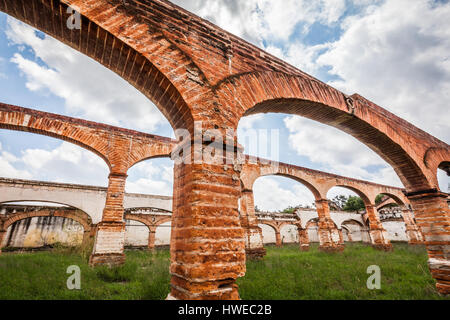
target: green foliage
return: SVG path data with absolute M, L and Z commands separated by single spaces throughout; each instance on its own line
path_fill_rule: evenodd
M 342 211 L 345 205 L 348 201 L 348 197 L 343 195 L 339 195 L 335 197 L 330 201 L 330 205 L 331 209 L 339 210 Z
M 381 203 L 384 197 L 384 196 L 383 194 L 379 194 L 376 198 L 375 200 L 375 204 L 377 205 Z
M 283 213 L 290 214 L 294 214 L 298 207 L 294 207 L 290 206 L 289 207 L 285 209 L 282 211 L 280 212 Z
M 351 212 L 359 212 L 365 210 L 365 205 L 363 201 L 360 197 L 352 196 L 350 196 L 345 204 L 343 208 L 344 211 Z
M 281 248 L 267 247 L 267 256 L 261 261 L 247 261 L 247 276 L 238 280 L 241 298 L 245 300 L 274 299 L 302 300 L 307 299 L 447 299 L 438 295 L 427 266 L 427 255 L 424 246 L 409 246 L 405 244 L 394 244 L 395 250 L 388 253 L 375 250 L 369 246 L 361 244 L 347 244 L 344 253 L 330 254 L 318 251 L 317 245 L 312 245 L 310 252 L 300 252 L 297 244 Z M 165 299 L 170 290 L 170 278 L 169 269 L 170 261 L 169 250 L 141 251 L 126 251 L 127 261 L 124 266 L 117 268 L 90 268 L 79 252 L 72 252 L 60 249 L 50 252 L 26 253 L 1 253 L 0 258 L 0 299 L 42 299 L 47 300 L 60 299 L 65 300 L 88 299 L 114 300 L 118 299 L 135 300 L 158 300 Z M 369 276 L 366 272 L 369 265 L 380 265 L 382 272 L 382 290 L 367 290 L 366 282 Z M 81 269 L 81 290 L 67 290 L 66 283 L 68 276 L 66 269 L 72 265 L 78 265 Z
M 109 282 L 128 282 L 133 280 L 136 273 L 137 273 L 138 265 L 134 262 L 129 262 L 124 265 L 119 267 L 115 267 L 111 268 L 106 266 L 98 267 L 95 270 L 98 277 L 104 281 Z

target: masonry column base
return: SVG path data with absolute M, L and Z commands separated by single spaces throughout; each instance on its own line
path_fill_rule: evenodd
M 433 277 L 436 281 L 436 287 L 439 293 L 443 295 L 450 295 L 450 261 L 446 260 L 438 259 L 430 259 L 428 263 L 431 272 Z
M 223 280 L 199 282 L 191 282 L 181 278 L 172 275 L 171 284 L 171 291 L 166 300 L 241 300 L 238 291 L 238 287 L 234 280 Z
M 386 237 L 386 232 L 385 230 L 380 228 L 375 230 L 375 228 L 371 230 L 370 229 L 371 246 L 376 249 L 379 250 L 389 252 L 389 251 L 393 251 L 393 247 L 389 240 Z
M 124 264 L 126 259 L 125 254 L 121 253 L 123 254 L 95 254 L 91 255 L 89 261 L 89 265 L 92 267 L 103 266 L 114 267 L 119 266 Z
M 93 252 L 89 260 L 89 265 L 92 267 L 105 265 L 111 267 L 123 265 L 125 262 L 124 246 L 125 236 L 125 223 L 103 222 L 98 225 Z
M 407 235 L 409 239 L 409 242 L 407 242 L 411 245 L 423 245 L 425 244 L 421 232 L 417 230 L 406 230 Z

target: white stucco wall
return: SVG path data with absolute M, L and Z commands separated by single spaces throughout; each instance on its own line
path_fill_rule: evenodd
M 282 241 L 282 243 L 288 243 L 286 244 L 293 243 L 299 243 L 299 239 L 298 230 L 296 226 L 292 225 L 286 225 L 282 227 L 280 232 Z
M 261 227 L 263 236 L 263 243 L 266 244 L 275 244 L 276 242 L 276 238 L 275 231 L 271 226 L 264 224 L 259 224 L 259 227 Z
M 386 222 L 382 222 L 382 224 L 386 231 L 388 236 L 388 239 L 392 241 L 407 241 L 409 240 L 406 234 L 406 226 L 404 222 L 400 221 L 384 221 Z
M 155 235 L 155 246 L 166 246 L 170 245 L 171 231 L 171 222 L 167 222 L 157 227 Z
M 147 226 L 140 222 L 132 220 L 126 220 L 126 229 L 125 242 L 125 246 L 140 247 L 147 247 L 148 245 L 149 230 Z
M 59 243 L 69 245 L 78 245 L 82 243 L 84 230 L 82 225 L 73 220 L 60 217 L 34 217 L 32 218 L 24 219 L 17 222 L 9 227 L 3 240 L 2 245 L 3 247 L 28 248 L 34 248 Z

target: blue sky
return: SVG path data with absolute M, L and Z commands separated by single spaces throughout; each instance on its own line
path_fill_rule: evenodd
M 449 1 L 403 0 L 321 0 L 315 1 L 285 0 L 281 7 L 279 1 L 259 0 L 183 0 L 176 3 L 236 34 L 346 93 L 359 93 L 448 143 L 450 139 L 450 112 L 448 105 L 450 94 L 450 6 Z M 93 61 L 51 38 L 0 13 L 0 101 L 21 106 L 97 121 L 166 136 L 173 134 L 171 127 L 154 105 L 135 89 L 116 75 Z M 402 186 L 394 171 L 376 154 L 353 138 L 335 129 L 296 116 L 270 114 L 253 116 L 241 120 L 239 131 L 241 143 L 245 143 L 242 138 L 247 130 L 279 130 L 279 160 L 311 168 L 392 185 Z M 106 186 L 108 172 L 105 164 L 93 154 L 78 147 L 51 138 L 25 133 L 0 130 L 0 176 Z M 302 185 L 292 180 L 276 177 L 264 177 L 255 183 L 255 202 L 261 209 L 280 210 L 288 205 L 309 204 L 313 201 L 312 194 Z M 142 163 L 130 170 L 126 191 L 170 195 L 172 187 L 171 160 L 159 159 Z M 448 178 L 440 172 L 441 188 L 446 189 Z M 334 189 L 329 196 L 344 192 Z

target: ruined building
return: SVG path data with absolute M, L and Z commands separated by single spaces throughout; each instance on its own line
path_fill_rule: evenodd
M 219 147 L 227 152 L 221 163 L 196 163 L 194 149 L 182 154 L 183 162 L 175 165 L 171 226 L 171 299 L 239 299 L 236 279 L 246 274 L 246 256 L 264 256 L 264 250 L 260 238 L 261 230 L 254 208 L 252 186 L 257 177 L 267 175 L 289 176 L 306 185 L 316 197 L 317 226 L 321 249 L 329 251 L 342 250 L 342 234 L 332 220 L 326 194 L 333 186 L 345 186 L 355 191 L 365 203 L 371 245 L 389 251 L 390 243 L 375 207 L 375 198 L 379 193 L 391 196 L 402 208 L 410 236 L 420 238 L 414 219 L 423 235 L 429 256 L 429 266 L 440 293 L 450 293 L 450 212 L 447 201 L 448 195 L 439 190 L 437 178 L 438 167 L 450 174 L 450 146 L 357 94 L 349 96 L 337 90 L 214 25 L 164 0 L 1 0 L 1 11 L 40 30 L 95 60 L 125 79 L 152 101 L 169 121 L 173 129 L 186 129 L 192 135 L 188 144 L 203 143 L 195 134 L 195 123 L 202 121 L 203 133 L 210 129 L 220 132 L 226 138 Z M 176 141 L 133 131 L 8 105 L 0 105 L 0 128 L 46 135 L 74 143 L 95 153 L 107 163 L 110 169 L 109 184 L 101 196 L 104 201 L 103 210 L 77 207 L 74 199 L 64 198 L 64 204 L 96 214 L 95 245 L 90 261 L 91 265 L 107 264 L 111 265 L 124 263 L 125 209 L 126 196 L 124 190 L 128 168 L 143 160 L 171 155 Z M 229 130 L 237 128 L 240 119 L 244 116 L 270 112 L 299 115 L 340 129 L 365 144 L 390 164 L 403 182 L 404 190 L 324 173 L 285 164 L 277 166 L 237 160 L 243 158 L 235 137 L 228 137 Z M 66 29 L 68 6 L 76 7 L 81 15 L 81 28 Z M 302 220 L 298 227 L 300 239 L 306 236 Z M 7 202 L 32 199 L 4 198 L 0 202 Z M 53 197 L 49 185 L 43 197 Z M 38 196 L 31 185 L 28 196 Z M 60 200 L 67 196 L 63 189 Z M 0 228 L 0 236 L 4 236 L 5 230 Z

